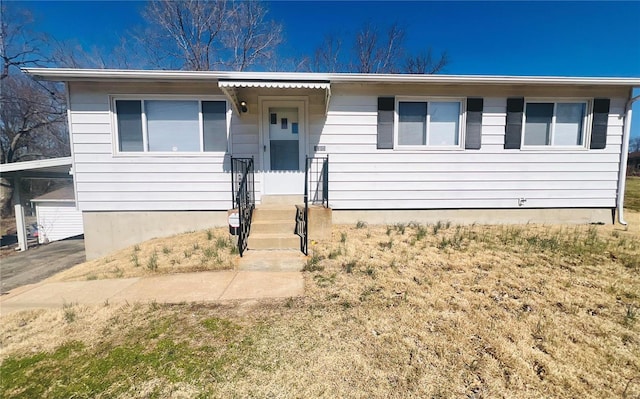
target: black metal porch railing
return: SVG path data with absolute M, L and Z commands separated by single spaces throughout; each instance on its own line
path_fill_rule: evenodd
M 252 216 L 255 208 L 255 191 L 254 168 L 254 162 L 253 158 L 237 158 L 231 157 L 231 164 L 232 188 L 232 195 L 233 207 L 237 209 L 239 217 L 238 234 L 238 248 L 241 258 L 247 247 L 247 241 L 250 233 Z
M 329 207 L 328 186 L 329 160 L 328 155 L 325 157 L 306 157 L 305 168 L 304 206 L 304 207 L 297 207 L 296 220 L 296 233 L 300 238 L 300 243 L 301 251 L 308 256 L 308 216 L 309 202 L 313 205 L 321 205 L 325 207 Z

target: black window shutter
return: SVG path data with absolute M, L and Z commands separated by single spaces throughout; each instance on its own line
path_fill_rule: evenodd
M 377 138 L 377 149 L 393 149 L 394 116 L 395 102 L 395 97 L 378 97 Z
M 519 149 L 521 145 L 522 124 L 524 105 L 524 98 L 507 98 L 507 113 L 505 137 L 504 149 Z
M 467 107 L 465 143 L 465 149 L 481 149 L 482 122 L 483 102 L 483 98 L 467 98 Z
M 593 112 L 590 149 L 604 149 L 606 146 L 608 119 L 610 107 L 610 99 L 594 99 L 593 104 Z

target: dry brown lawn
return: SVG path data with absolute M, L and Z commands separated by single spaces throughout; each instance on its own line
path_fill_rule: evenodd
M 51 277 L 46 281 L 64 281 L 138 277 L 175 273 L 233 269 L 237 262 L 237 252 L 226 228 L 216 228 L 207 230 L 154 239 L 124 249 L 107 256 L 80 264 Z
M 3 317 L 0 329 L 3 365 L 0 397 L 215 397 L 308 398 L 314 397 L 397 398 L 638 398 L 640 389 L 640 212 L 627 212 L 627 219 L 634 224 L 626 231 L 618 226 L 454 226 L 450 225 L 334 226 L 332 241 L 313 243 L 305 274 L 305 298 L 212 304 L 73 306 L 51 311 L 30 311 Z

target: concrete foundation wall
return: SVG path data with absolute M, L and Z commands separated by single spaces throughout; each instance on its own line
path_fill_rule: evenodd
M 139 212 L 135 211 L 127 212 L 88 212 L 84 211 L 83 216 L 86 256 L 87 260 L 98 258 L 118 250 L 153 238 L 170 236 L 175 234 L 228 225 L 227 216 L 227 211 L 167 211 Z
M 612 209 L 604 208 L 587 208 L 575 209 L 567 208 L 565 209 L 472 209 L 448 210 L 333 210 L 332 215 L 333 224 L 353 224 L 362 221 L 372 224 L 387 224 L 415 222 L 429 224 L 448 221 L 455 224 L 524 224 L 528 223 L 549 224 L 563 224 L 614 223 Z

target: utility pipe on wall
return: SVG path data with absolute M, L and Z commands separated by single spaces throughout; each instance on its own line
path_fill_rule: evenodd
M 618 200 L 617 204 L 618 216 L 618 220 L 621 225 L 627 226 L 628 224 L 624 219 L 623 206 L 624 208 L 624 197 L 626 185 L 626 176 L 628 156 L 630 136 L 630 132 L 632 113 L 632 104 L 640 98 L 640 95 L 630 98 L 626 105 L 625 109 L 626 113 L 624 123 L 622 146 L 619 172 L 618 191 Z M 631 91 L 632 96 L 633 91 Z

